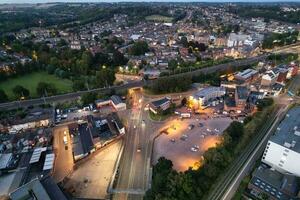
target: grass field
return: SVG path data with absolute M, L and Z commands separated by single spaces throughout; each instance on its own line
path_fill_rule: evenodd
M 146 20 L 151 21 L 160 22 L 164 22 L 168 23 L 172 22 L 173 18 L 172 17 L 168 17 L 160 15 L 149 15 L 151 16 L 147 16 L 146 19 Z
M 52 83 L 57 89 L 58 93 L 62 93 L 71 92 L 72 90 L 72 82 L 69 80 L 65 79 L 61 79 L 57 77 L 54 75 L 50 75 L 46 72 L 33 72 L 35 73 L 28 74 L 14 78 L 9 79 L 3 82 L 0 82 L 0 89 L 3 89 L 8 96 L 10 100 L 14 100 L 15 98 L 13 93 L 12 90 L 16 85 L 20 85 L 26 88 L 30 91 L 30 97 L 34 98 L 37 97 L 36 89 L 37 85 L 39 82 L 43 82 Z

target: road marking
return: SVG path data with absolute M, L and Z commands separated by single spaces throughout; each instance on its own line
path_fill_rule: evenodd
M 114 194 L 122 194 L 122 193 L 126 194 L 130 194 L 143 195 L 145 194 L 145 190 L 139 189 L 113 189 L 112 192 Z

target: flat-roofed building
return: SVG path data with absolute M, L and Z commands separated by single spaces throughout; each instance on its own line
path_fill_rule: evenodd
M 63 200 L 67 200 L 67 199 L 64 194 L 50 176 L 47 176 L 40 179 L 36 178 L 22 186 L 17 189 L 11 193 L 9 195 L 11 200 Z
M 252 177 L 248 185 L 248 188 L 252 191 L 251 194 L 255 194 L 256 196 L 260 196 L 264 194 L 268 196 L 270 200 L 294 200 L 298 199 L 297 194 L 299 190 L 299 186 L 297 184 L 297 180 L 295 176 L 281 174 L 281 173 L 263 164 L 262 164 L 253 172 Z
M 195 93 L 193 94 L 195 95 L 190 96 L 190 104 L 192 104 L 193 108 L 195 108 L 196 109 L 201 107 L 207 105 L 209 101 L 213 99 L 222 97 L 224 96 L 226 92 L 224 87 L 206 87 Z
M 149 108 L 152 113 L 157 114 L 160 110 L 163 111 L 164 111 L 170 108 L 171 102 L 171 98 L 166 97 L 155 101 L 154 101 L 149 104 Z
M 259 75 L 258 71 L 257 71 L 253 69 L 246 69 L 246 70 L 239 72 L 236 74 L 234 76 L 237 81 L 244 82 L 251 82 L 251 81 L 256 79 Z
M 101 99 L 96 100 L 95 103 L 98 108 L 109 105 L 111 105 L 115 110 L 119 111 L 126 110 L 127 106 L 126 108 L 126 103 L 122 101 L 122 99 L 118 96 L 116 95 L 112 95 L 110 99 L 105 100 Z
M 278 74 L 274 73 L 275 72 L 271 70 L 269 71 L 268 71 L 262 76 L 261 83 L 262 86 L 270 86 L 274 84 L 277 80 L 278 76 Z
M 240 110 L 244 110 L 246 106 L 248 97 L 249 97 L 250 92 L 246 86 L 237 86 L 235 90 L 235 99 L 236 105 Z
M 285 118 L 278 127 L 276 132 L 269 140 L 266 147 L 261 161 L 269 165 L 280 172 L 285 174 L 289 174 L 300 177 L 300 116 L 300 106 L 292 109 L 288 112 Z

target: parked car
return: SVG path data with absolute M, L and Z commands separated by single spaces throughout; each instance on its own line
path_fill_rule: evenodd
M 193 123 L 192 125 L 191 123 L 188 127 L 189 130 L 192 130 L 194 127 Z
M 193 147 L 192 146 L 190 150 L 193 152 L 197 152 L 199 150 Z

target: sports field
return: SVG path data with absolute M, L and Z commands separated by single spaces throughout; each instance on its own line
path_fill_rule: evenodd
M 38 83 L 40 82 L 44 82 L 54 84 L 59 94 L 69 92 L 73 91 L 72 90 L 72 82 L 69 80 L 65 79 L 61 79 L 55 76 L 56 75 L 51 75 L 46 72 L 33 72 L 35 73 L 28 74 L 14 78 L 9 79 L 0 83 L 0 89 L 3 89 L 8 96 L 10 100 L 14 100 L 15 98 L 13 93 L 12 90 L 16 85 L 20 85 L 24 87 L 30 91 L 30 97 L 34 98 L 37 97 L 36 88 Z
M 167 23 L 172 22 L 173 18 L 171 17 L 164 16 L 160 15 L 149 15 L 151 16 L 147 16 L 146 19 L 146 20 L 150 21 L 161 22 L 165 22 Z

